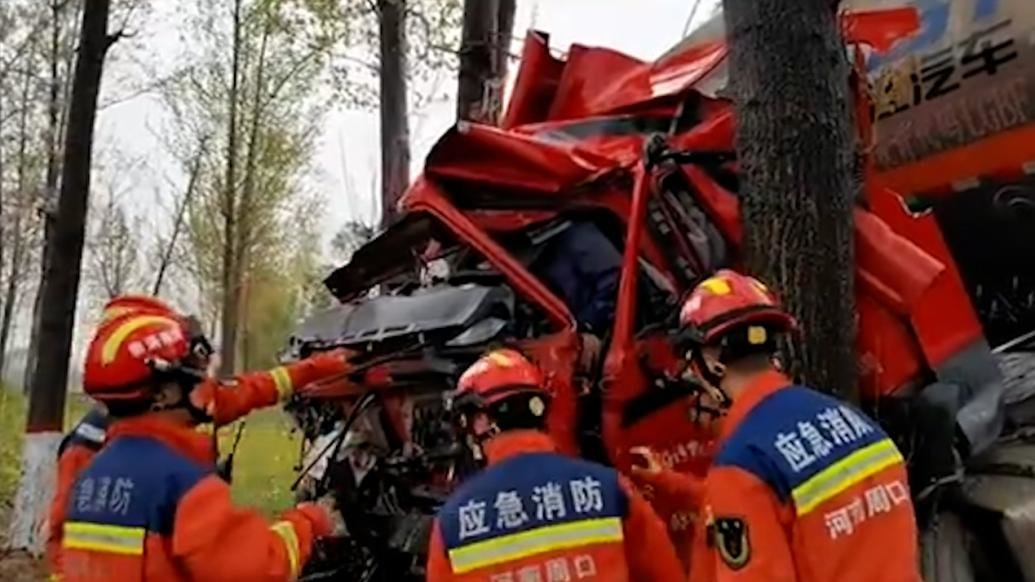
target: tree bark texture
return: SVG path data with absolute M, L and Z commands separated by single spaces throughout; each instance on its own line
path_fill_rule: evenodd
M 107 25 L 110 0 L 91 0 L 84 5 L 78 54 L 75 67 L 65 143 L 61 185 L 54 231 L 54 252 L 47 258 L 41 283 L 42 312 L 36 369 L 32 379 L 27 425 L 28 432 L 62 430 L 64 406 L 76 302 L 79 287 L 89 191 L 94 128 L 105 53 L 113 40 L 107 35 Z
M 224 221 L 222 271 L 221 341 L 220 350 L 220 376 L 231 377 L 235 373 L 238 317 L 240 297 L 240 280 L 235 259 L 237 255 L 235 248 L 237 223 L 236 193 L 237 181 L 236 163 L 237 159 L 237 116 L 239 96 L 241 39 L 241 0 L 236 0 L 234 4 L 233 19 L 233 38 L 231 84 L 229 95 L 229 114 L 227 144 L 226 174 L 224 187 L 223 216 Z
M 503 92 L 506 79 L 510 40 L 512 35 L 515 6 L 514 0 L 465 0 L 464 9 L 457 105 L 457 119 L 497 125 L 503 110 Z
M 63 14 L 68 1 L 56 1 L 51 4 L 52 16 L 49 93 L 48 100 L 48 121 L 45 139 L 47 146 L 47 161 L 45 198 L 40 205 L 40 209 L 43 226 L 43 242 L 40 265 L 45 265 L 52 252 L 54 223 L 55 219 L 60 167 L 59 150 L 63 111 L 67 111 L 68 93 L 69 87 L 67 71 L 72 67 L 66 62 L 64 80 L 59 72 L 60 48 Z M 33 302 L 32 323 L 24 375 L 24 385 L 26 392 L 31 384 L 31 377 L 35 370 L 42 313 L 42 284 L 37 286 Z
M 742 175 L 741 205 L 746 237 L 745 259 L 748 270 L 773 286 L 804 329 L 801 338 L 789 342 L 787 357 L 791 371 L 806 383 L 851 398 L 855 396 L 857 376 L 855 344 L 856 321 L 854 286 L 853 192 L 852 181 L 854 138 L 850 119 L 849 70 L 834 7 L 829 0 L 801 0 L 790 10 L 785 0 L 723 0 L 727 33 L 730 48 L 730 76 L 738 123 L 737 147 Z
M 396 206 L 409 183 L 409 169 L 410 161 L 407 99 L 405 18 L 406 0 L 378 0 L 380 44 L 380 98 L 382 197 L 382 226 L 386 227 L 395 221 L 397 213 Z

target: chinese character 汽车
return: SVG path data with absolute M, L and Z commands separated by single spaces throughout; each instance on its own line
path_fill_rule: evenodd
M 989 38 L 995 33 L 1010 26 L 1012 21 L 1008 19 L 982 30 L 977 31 L 960 43 L 963 53 L 961 60 L 961 65 L 964 69 L 962 77 L 967 79 L 982 73 L 994 76 L 1002 66 L 1018 58 L 1018 53 L 1015 47 L 1015 41 L 1013 37 L 1004 35 L 1005 39 L 995 43 Z

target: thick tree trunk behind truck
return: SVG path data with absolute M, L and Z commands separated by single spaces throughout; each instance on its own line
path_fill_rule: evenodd
M 407 97 L 407 79 L 405 22 L 406 0 L 378 0 L 378 16 L 380 35 L 380 96 L 382 208 L 382 226 L 390 225 L 396 218 L 396 204 L 409 184 L 409 167 L 410 163 Z
M 515 7 L 515 0 L 466 0 L 464 7 L 463 36 L 461 45 L 457 105 L 457 118 L 497 126 L 503 111 L 503 95 L 506 79 L 510 41 L 512 36 Z
M 9 539 L 9 547 L 40 552 L 45 536 L 45 507 L 52 494 L 57 447 L 61 437 L 67 380 L 89 195 L 93 133 L 105 54 L 113 39 L 107 35 L 107 25 L 110 0 L 90 0 L 84 4 L 79 46 L 72 91 L 60 194 L 54 232 L 54 251 L 48 258 L 42 279 L 42 313 L 36 366 L 29 389 L 29 407 L 20 486 L 16 498 Z
M 738 122 L 737 146 L 743 182 L 741 201 L 746 239 L 746 260 L 750 270 L 775 287 L 807 332 L 801 341 L 791 342 L 787 359 L 792 371 L 811 384 L 853 399 L 856 383 L 853 207 L 852 192 L 853 146 L 847 78 L 850 72 L 831 0 L 800 0 L 792 11 L 783 0 L 723 0 L 730 48 L 730 74 Z

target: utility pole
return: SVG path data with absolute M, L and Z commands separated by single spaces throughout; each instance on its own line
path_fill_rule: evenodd
M 60 193 L 54 228 L 54 252 L 47 258 L 42 279 L 42 313 L 36 367 L 29 390 L 29 405 L 21 477 L 10 527 L 9 544 L 11 548 L 40 552 L 45 538 L 44 525 L 47 504 L 52 495 L 55 478 L 55 460 L 62 429 L 73 329 L 80 277 L 90 182 L 94 128 L 104 60 L 107 50 L 118 37 L 109 35 L 107 29 L 110 0 L 87 0 L 83 7 L 79 47 L 76 61 L 65 141 Z
M 829 0 L 798 0 L 790 10 L 786 0 L 723 0 L 730 55 L 730 80 L 738 123 L 737 147 L 742 177 L 740 199 L 745 232 L 746 259 L 749 270 L 774 286 L 804 329 L 802 340 L 791 340 L 786 356 L 792 372 L 812 385 L 854 399 L 856 388 L 853 204 L 853 132 L 846 51 L 838 28 L 837 2 Z

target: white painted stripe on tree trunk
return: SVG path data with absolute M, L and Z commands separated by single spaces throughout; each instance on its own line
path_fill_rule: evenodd
M 47 510 L 55 489 L 57 452 L 62 436 L 61 432 L 47 431 L 26 434 L 23 449 L 20 480 L 9 529 L 8 544 L 10 549 L 25 550 L 37 556 L 42 555 L 47 534 Z

